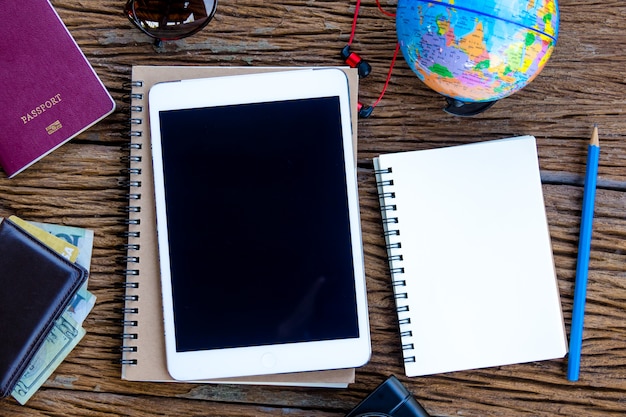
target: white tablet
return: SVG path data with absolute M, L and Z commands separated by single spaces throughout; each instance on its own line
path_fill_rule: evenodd
M 371 353 L 356 176 L 350 114 L 347 76 L 339 69 L 312 69 L 172 82 L 155 85 L 149 93 L 149 100 L 167 365 L 173 379 L 186 380 L 357 367 L 367 363 Z

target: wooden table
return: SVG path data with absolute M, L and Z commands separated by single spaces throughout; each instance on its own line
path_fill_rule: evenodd
M 90 289 L 99 300 L 85 324 L 87 335 L 42 388 L 23 408 L 10 398 L 0 401 L 1 416 L 217 415 L 224 416 L 342 416 L 390 374 L 396 374 L 433 416 L 606 416 L 626 413 L 626 124 L 626 53 L 626 3 L 620 1 L 562 0 L 560 35 L 556 52 L 538 78 L 521 91 L 501 101 L 481 116 L 469 119 L 450 116 L 442 111 L 444 100 L 421 83 L 400 57 L 385 96 L 370 118 L 359 121 L 358 168 L 363 235 L 373 346 L 371 362 L 356 371 L 356 382 L 347 389 L 296 388 L 127 382 L 120 379 L 120 348 L 122 294 L 119 258 L 123 256 L 126 190 L 118 184 L 125 179 L 122 145 L 129 142 L 129 79 L 132 65 L 306 66 L 315 65 L 341 65 L 340 49 L 348 43 L 355 1 L 299 1 L 221 0 L 214 21 L 196 36 L 155 48 L 150 39 L 129 23 L 122 13 L 125 0 L 55 0 L 51 1 L 118 104 L 115 113 L 13 179 L 0 178 L 0 216 L 17 215 L 25 219 L 93 228 L 95 237 Z M 524 134 L 537 136 L 547 211 L 566 327 L 569 333 L 587 142 L 594 123 L 598 123 L 602 147 L 590 268 L 581 375 L 580 381 L 572 384 L 565 379 L 566 359 L 414 378 L 404 377 L 378 201 L 375 191 L 372 158 L 380 153 L 431 148 Z M 382 90 L 396 42 L 393 18 L 379 12 L 374 0 L 365 0 L 362 5 L 353 49 L 372 63 L 373 73 L 360 82 L 360 99 L 366 104 L 374 102 Z M 393 12 L 396 1 L 388 0 L 382 5 Z

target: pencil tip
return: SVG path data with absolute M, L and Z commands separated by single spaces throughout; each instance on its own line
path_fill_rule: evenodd
M 593 129 L 592 135 L 590 141 L 590 145 L 599 147 L 598 124 L 596 123 L 595 122 Z

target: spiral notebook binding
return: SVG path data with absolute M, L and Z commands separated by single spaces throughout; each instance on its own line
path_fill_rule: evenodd
M 124 177 L 119 183 L 120 187 L 127 190 L 125 196 L 128 203 L 124 210 L 127 216 L 123 223 L 128 228 L 119 235 L 127 240 L 122 247 L 126 255 L 119 260 L 126 268 L 121 270 L 118 273 L 123 276 L 124 280 L 121 286 L 124 290 L 124 295 L 120 298 L 124 305 L 121 309 L 123 330 L 121 336 L 122 344 L 120 348 L 122 357 L 119 362 L 124 365 L 137 365 L 137 347 L 134 342 L 139 337 L 134 328 L 138 326 L 138 322 L 134 317 L 140 312 L 137 304 L 139 300 L 138 290 L 140 285 L 140 257 L 138 252 L 142 246 L 137 242 L 140 237 L 140 232 L 138 228 L 141 222 L 138 215 L 141 211 L 141 189 L 142 183 L 141 178 L 142 170 L 141 166 L 142 158 L 140 152 L 143 148 L 142 132 L 135 127 L 143 124 L 144 108 L 138 101 L 144 100 L 143 81 L 133 81 L 127 84 L 130 89 L 130 122 L 129 141 L 122 146 L 125 155 L 120 158 L 125 167 L 120 173 Z
M 403 275 L 405 271 L 403 264 L 404 257 L 402 253 L 401 234 L 401 222 L 397 212 L 398 208 L 395 202 L 396 195 L 394 188 L 393 171 L 392 167 L 380 168 L 376 159 L 375 161 L 376 167 L 375 171 L 376 183 L 380 205 L 387 253 L 397 314 L 403 353 L 405 363 L 415 362 L 415 357 L 412 353 L 415 347 L 411 327 L 411 321 L 409 317 L 409 295 L 406 289 L 407 283 Z

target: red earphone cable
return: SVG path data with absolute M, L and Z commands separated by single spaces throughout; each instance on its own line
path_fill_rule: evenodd
M 400 44 L 398 43 L 397 42 L 396 46 L 389 69 L 385 83 L 380 95 L 373 105 L 371 107 L 375 107 L 382 99 L 386 91 L 389 84 L 392 73 L 393 68 L 394 68 L 398 53 L 400 48 Z
M 392 73 L 397 57 L 400 47 L 399 43 L 397 43 L 383 88 L 377 100 L 370 107 L 368 113 L 363 117 L 368 117 L 371 112 L 381 101 L 388 87 Z M 361 0 L 356 0 L 355 10 L 352 24 L 350 37 L 348 43 L 348 47 L 353 43 L 355 35 L 356 29 L 356 25 L 361 4 Z M 387 11 L 383 9 L 380 3 L 380 0 L 376 0 L 377 7 L 380 12 L 390 17 L 395 17 L 396 15 Z
M 351 34 L 348 43 L 349 46 L 353 43 L 355 35 L 357 21 L 361 3 L 361 0 L 357 0 L 355 6 L 355 10 L 351 30 Z M 380 0 L 376 0 L 377 7 L 380 12 L 390 17 L 395 17 L 396 15 L 383 9 L 380 3 Z
M 382 8 L 381 3 L 380 5 L 380 0 L 376 0 L 376 3 L 379 10 L 384 14 L 391 17 L 395 17 L 396 16 L 394 13 L 388 12 Z
M 352 45 L 355 36 L 356 26 L 361 1 L 357 0 L 356 2 L 352 25 L 350 39 L 349 37 L 348 45 Z

